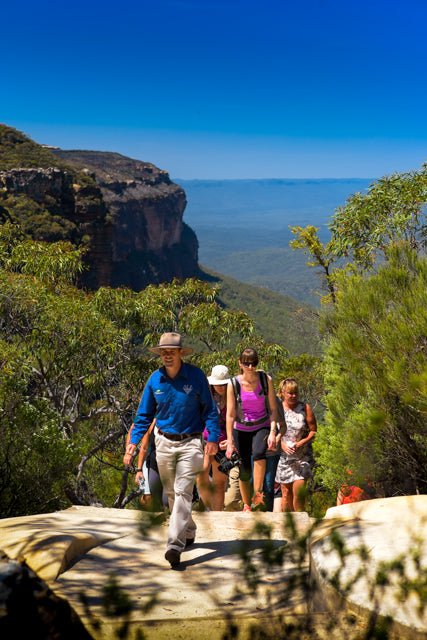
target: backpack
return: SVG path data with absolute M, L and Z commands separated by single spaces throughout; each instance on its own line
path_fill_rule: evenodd
M 270 417 L 270 406 L 268 396 L 268 379 L 267 375 L 262 369 L 258 371 L 260 378 L 261 392 L 264 397 L 265 405 L 265 416 L 255 421 L 245 421 L 243 418 L 243 414 L 241 394 L 241 386 L 237 377 L 231 377 L 231 383 L 233 388 L 237 409 L 237 422 L 246 426 L 255 426 L 259 424 L 263 424 Z

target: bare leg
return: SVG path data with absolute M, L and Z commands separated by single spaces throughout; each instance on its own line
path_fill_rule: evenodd
M 222 511 L 224 508 L 225 493 L 227 485 L 228 479 L 227 475 L 218 470 L 219 465 L 212 455 L 211 459 L 212 463 L 212 483 L 213 493 L 211 499 L 211 510 L 216 511 Z
M 305 511 L 305 480 L 296 480 L 293 484 L 293 511 Z
M 283 511 L 282 504 L 282 498 L 280 497 L 275 497 L 274 499 L 273 508 L 273 512 L 278 513 L 276 512 L 281 512 Z
M 282 511 L 290 512 L 293 511 L 293 498 L 292 483 L 288 484 L 281 484 L 282 500 Z
M 262 459 L 260 460 L 254 460 L 253 471 L 253 477 L 254 493 L 258 492 L 262 492 L 266 467 L 266 459 Z
M 244 481 L 240 479 L 239 482 L 240 491 L 242 498 L 243 503 L 247 505 L 251 505 L 252 495 L 252 490 L 250 481 Z

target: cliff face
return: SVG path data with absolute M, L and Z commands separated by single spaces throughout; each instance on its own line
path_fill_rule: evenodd
M 35 143 L 19 132 L 0 124 L 0 221 L 8 218 L 20 223 L 25 232 L 35 238 L 51 241 L 58 240 L 69 240 L 78 245 L 88 246 L 86 258 L 88 269 L 82 278 L 82 284 L 91 288 L 102 286 L 125 286 L 138 290 L 151 283 L 157 283 L 199 275 L 198 262 L 198 243 L 195 234 L 182 220 L 186 202 L 185 193 L 181 187 L 171 182 L 167 173 L 148 163 L 136 161 L 118 154 L 105 152 L 49 150 Z
M 79 169 L 83 167 L 92 172 L 108 210 L 108 218 L 113 230 L 111 241 L 111 285 L 116 286 L 128 286 L 136 290 L 151 282 L 169 281 L 174 277 L 183 278 L 198 275 L 198 243 L 195 234 L 183 221 L 186 198 L 184 190 L 170 180 L 168 173 L 149 163 L 133 160 L 115 153 L 104 152 L 55 150 L 54 154 Z

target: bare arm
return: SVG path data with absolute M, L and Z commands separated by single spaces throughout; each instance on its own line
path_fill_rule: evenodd
M 136 473 L 135 478 L 135 483 L 139 483 L 139 482 L 143 476 L 143 465 L 146 459 L 148 451 L 150 437 L 155 425 L 155 421 L 154 419 L 147 432 L 143 437 L 141 441 L 140 446 L 138 457 Z
M 227 406 L 226 421 L 227 443 L 226 455 L 228 459 L 235 449 L 234 445 L 233 436 L 233 428 L 236 417 L 236 402 L 233 387 L 230 381 L 227 386 Z
M 299 448 L 305 445 L 309 442 L 314 439 L 317 431 L 317 422 L 314 414 L 309 404 L 306 404 L 306 420 L 309 430 L 307 437 L 300 440 L 296 443 L 296 448 Z
M 136 445 L 130 444 L 129 443 L 131 433 L 134 425 L 132 424 L 126 436 L 126 448 L 125 453 L 123 459 L 123 463 L 125 466 L 129 466 L 132 462 L 136 449 Z
M 276 449 L 276 440 L 278 424 L 278 417 L 276 399 L 272 379 L 268 374 L 268 398 L 270 409 L 270 433 L 268 439 L 268 449 Z

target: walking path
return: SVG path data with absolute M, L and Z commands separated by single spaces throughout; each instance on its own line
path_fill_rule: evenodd
M 84 507 L 73 507 L 62 512 L 0 521 L 0 546 L 10 558 L 21 558 L 61 596 L 68 600 L 91 632 L 90 619 L 80 600 L 80 593 L 85 592 L 91 615 L 103 622 L 98 637 L 109 638 L 117 624 L 106 621 L 101 604 L 102 590 L 110 576 L 115 576 L 137 606 L 132 616 L 132 625 L 142 625 L 147 638 L 205 638 L 220 637 L 225 629 L 226 614 L 249 622 L 264 616 L 271 618 L 270 598 L 275 600 L 275 614 L 304 613 L 307 608 L 305 594 L 300 587 L 293 588 L 292 597 L 284 601 L 277 597 L 283 584 L 296 570 L 289 561 L 284 568 L 268 569 L 259 559 L 267 540 L 264 535 L 253 531 L 254 525 L 265 525 L 271 529 L 271 549 L 279 550 L 289 543 L 284 536 L 283 514 L 216 512 L 193 514 L 198 528 L 195 544 L 182 554 L 182 562 L 177 570 L 172 570 L 164 557 L 167 533 L 166 522 L 154 528 L 143 539 L 138 530 L 139 513 L 135 511 Z M 256 594 L 251 594 L 244 579 L 240 554 L 242 541 L 247 541 L 245 548 L 259 571 L 259 587 Z M 302 534 L 309 529 L 311 519 L 303 512 L 295 518 L 297 531 Z M 158 600 L 147 613 L 141 608 L 153 595 Z M 308 560 L 304 561 L 304 571 L 308 572 Z
M 136 511 L 83 507 L 73 507 L 61 512 L 0 520 L 0 547 L 11 559 L 24 559 L 52 589 L 70 603 L 94 637 L 104 640 L 113 638 L 119 622 L 107 617 L 102 607 L 103 589 L 113 575 L 135 605 L 130 618 L 130 630 L 142 628 L 147 640 L 164 638 L 185 639 L 221 638 L 229 621 L 235 620 L 249 634 L 250 625 L 256 623 L 269 630 L 288 616 L 306 617 L 312 606 L 307 590 L 309 562 L 312 577 L 320 583 L 324 606 L 336 608 L 344 603 L 346 610 L 368 615 L 376 604 L 368 583 L 362 579 L 343 598 L 327 583 L 340 564 L 333 541 L 337 532 L 350 552 L 365 543 L 368 555 L 367 563 L 358 553 L 344 554 L 342 577 L 349 579 L 362 565 L 372 573 L 377 570 L 381 562 L 391 560 L 401 553 L 409 557 L 414 547 L 414 532 L 420 539 L 421 577 L 427 575 L 427 495 L 373 501 L 329 509 L 323 521 L 312 533 L 309 555 L 304 553 L 304 545 L 293 545 L 293 541 L 308 534 L 313 523 L 306 513 L 294 514 L 295 533 L 285 528 L 283 514 L 228 512 L 194 513 L 198 529 L 195 545 L 182 554 L 182 562 L 177 570 L 171 570 L 164 558 L 167 527 L 165 522 L 142 535 L 140 529 L 140 513 Z M 393 615 L 397 638 L 427 638 L 427 615 L 418 608 L 419 601 L 413 592 L 404 605 L 396 600 L 396 582 L 393 578 L 390 585 L 385 585 L 378 605 L 381 615 Z M 257 570 L 258 590 L 252 591 L 247 585 L 241 555 L 243 547 L 250 564 Z M 273 568 L 263 561 L 263 556 L 285 552 L 284 564 Z M 98 631 L 91 626 L 94 619 L 102 622 Z M 330 621 L 331 615 L 320 614 L 318 619 Z M 85 593 L 87 605 L 82 604 L 80 593 Z M 342 630 L 328 637 L 342 638 Z M 409 562 L 408 567 L 414 577 L 414 568 Z M 298 549 L 302 549 L 299 568 Z

